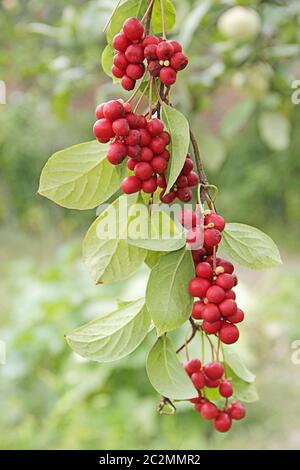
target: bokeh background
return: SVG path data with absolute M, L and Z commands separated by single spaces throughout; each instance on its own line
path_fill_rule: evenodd
M 125 283 L 104 287 L 94 287 L 81 260 L 81 239 L 95 216 L 95 210 L 85 212 L 65 210 L 36 195 L 41 168 L 54 151 L 92 138 L 91 128 L 97 103 L 116 96 L 127 96 L 101 70 L 100 57 L 106 41 L 102 30 L 115 2 L 106 0 L 0 0 L 0 80 L 6 81 L 7 105 L 0 104 L 0 277 L 0 339 L 6 342 L 8 360 L 0 368 L 0 447 L 11 449 L 233 449 L 300 449 L 299 411 L 300 367 L 292 362 L 292 343 L 300 338 L 299 195 L 300 160 L 300 105 L 291 103 L 292 82 L 300 77 L 300 5 L 298 0 L 249 1 L 176 0 L 177 26 L 171 35 L 182 42 L 190 58 L 189 68 L 179 74 L 173 101 L 187 115 L 197 134 L 210 181 L 219 186 L 218 210 L 230 221 L 252 224 L 269 233 L 280 247 L 284 263 L 279 269 L 257 272 L 238 268 L 240 303 L 247 313 L 238 347 L 247 364 L 256 374 L 260 401 L 247 406 L 248 420 L 237 424 L 226 436 L 216 434 L 209 423 L 205 423 L 188 407 L 179 407 L 177 415 L 160 417 L 156 412 L 158 397 L 148 382 L 144 366 L 146 355 L 152 340 L 151 336 L 130 358 L 107 365 L 86 362 L 73 354 L 64 340 L 64 334 L 113 306 L 116 298 L 130 299 L 139 296 L 146 283 L 146 268 Z M 259 33 L 240 41 L 224 35 L 218 27 L 220 15 L 234 5 L 253 7 L 262 21 L 255 23 Z M 238 17 L 233 20 L 230 30 L 235 34 Z

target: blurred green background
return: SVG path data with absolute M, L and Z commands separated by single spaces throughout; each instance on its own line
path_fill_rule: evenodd
M 272 236 L 281 249 L 284 264 L 277 270 L 257 272 L 236 268 L 240 279 L 238 298 L 247 315 L 242 327 L 242 339 L 237 346 L 249 367 L 256 373 L 260 401 L 247 406 L 247 420 L 234 426 L 226 436 L 216 434 L 209 423 L 204 423 L 190 406 L 179 406 L 177 415 L 160 417 L 156 412 L 158 396 L 149 384 L 144 367 L 145 359 L 153 338 L 149 337 L 133 355 L 119 362 L 106 365 L 86 362 L 71 352 L 64 339 L 64 334 L 113 306 L 116 298 L 131 299 L 141 295 L 146 283 L 146 269 L 124 283 L 105 287 L 94 287 L 81 260 L 80 243 L 85 231 L 95 216 L 95 211 L 67 211 L 36 195 L 40 170 L 54 151 L 91 138 L 95 104 L 126 93 L 101 72 L 100 57 L 105 44 L 104 25 L 115 3 L 107 0 L 0 0 L 0 78 L 7 87 L 7 104 L 0 104 L 0 262 L 1 284 L 0 339 L 6 342 L 7 354 L 6 364 L 0 366 L 1 411 L 0 416 L 1 449 L 55 449 L 300 449 L 299 411 L 300 367 L 292 363 L 292 342 L 300 338 L 299 246 L 300 106 L 292 103 L 292 82 L 300 78 L 300 5 L 298 0 L 250 1 L 176 0 L 177 26 L 171 36 L 181 41 L 190 58 L 189 67 L 179 75 L 172 101 L 187 115 L 197 134 L 210 181 L 219 187 L 218 210 L 230 221 L 247 223 L 257 226 Z M 252 7 L 258 12 L 261 22 L 256 18 L 258 33 L 246 38 L 236 39 L 237 25 L 243 20 L 239 16 L 229 19 L 229 35 L 221 31 L 219 18 L 226 10 L 236 5 Z

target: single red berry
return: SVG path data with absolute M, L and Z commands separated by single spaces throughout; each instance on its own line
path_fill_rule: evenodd
M 152 166 L 148 163 L 144 162 L 140 162 L 135 166 L 135 170 L 134 171 L 136 176 L 141 180 L 147 180 L 152 176 L 153 172 Z
M 220 385 L 219 388 L 220 395 L 226 398 L 227 398 L 233 395 L 233 388 L 231 383 L 227 380 L 223 380 Z
M 131 104 L 129 102 L 125 102 L 123 105 L 125 113 L 127 114 L 131 112 L 132 111 Z
M 221 363 L 217 362 L 209 362 L 204 366 L 204 370 L 205 374 L 209 379 L 214 380 L 220 379 L 223 376 L 224 372 L 224 368 Z
M 141 115 L 137 115 L 137 127 L 140 129 L 145 129 L 147 126 L 147 121 L 145 117 L 146 116 Z
M 206 386 L 209 388 L 218 388 L 220 384 L 220 380 L 218 379 L 213 380 L 208 378 L 207 376 L 206 378 Z
M 232 344 L 236 342 L 238 340 L 239 336 L 239 331 L 237 327 L 233 324 L 229 323 L 223 323 L 220 330 L 219 335 L 219 337 L 222 342 L 226 344 Z
M 155 44 L 155 45 L 159 44 L 159 38 L 153 35 L 146 35 L 142 42 L 142 45 L 144 48 L 150 44 Z
M 164 175 L 159 175 L 158 178 L 158 186 L 161 188 L 166 189 L 167 185 L 166 179 Z
M 124 52 L 119 52 L 115 54 L 113 61 L 113 63 L 117 68 L 121 70 L 125 70 L 128 65 L 129 64 Z
M 164 150 L 165 148 L 165 144 L 163 140 L 163 139 L 158 136 L 154 137 L 153 137 L 150 143 L 150 147 L 154 154 L 157 155 L 161 154 Z
M 105 105 L 105 103 L 102 103 L 98 105 L 95 112 L 97 120 L 98 119 L 102 119 L 104 118 L 103 109 Z
M 151 136 L 147 129 L 145 129 L 141 128 L 140 131 L 141 141 L 140 139 L 140 144 L 142 147 L 146 146 L 150 146 L 149 145 L 151 141 Z
M 226 318 L 229 322 L 234 323 L 234 324 L 242 322 L 244 319 L 244 312 L 240 309 L 238 308 L 235 314 L 231 315 Z
M 192 162 L 191 158 L 186 158 L 184 165 L 181 171 L 181 174 L 188 176 L 193 169 L 193 160 Z
M 124 143 L 117 141 L 110 144 L 107 155 L 107 159 L 111 164 L 116 165 L 121 163 L 126 156 L 127 154 L 127 147 Z
M 171 42 L 169 41 L 163 41 L 157 45 L 157 55 L 158 59 L 164 61 L 170 59 L 174 53 L 174 48 Z
M 212 268 L 210 264 L 206 262 L 200 262 L 202 263 L 198 263 L 196 267 L 196 275 L 199 277 L 201 277 L 209 279 L 212 277 L 213 272 Z
M 193 259 L 196 264 L 200 261 L 202 260 L 205 255 L 205 251 L 204 248 L 202 248 L 198 249 L 192 250 L 192 255 Z
M 121 69 L 120 69 L 114 65 L 112 67 L 112 72 L 113 76 L 115 76 L 117 78 L 123 78 L 125 75 L 125 71 Z M 122 81 L 121 82 L 122 84 Z
M 235 420 L 240 420 L 244 418 L 246 414 L 246 412 L 245 408 L 241 402 L 239 401 L 235 401 L 237 402 L 232 402 L 230 413 L 231 418 Z
M 184 54 L 181 52 L 177 52 L 179 53 L 174 54 L 170 62 L 171 66 L 175 71 L 179 71 L 184 69 L 188 64 L 188 57 Z
M 150 148 L 146 147 L 142 147 L 141 152 L 140 160 L 146 162 L 151 162 L 153 159 L 153 153 Z
M 207 304 L 203 310 L 202 315 L 203 320 L 204 320 L 207 322 L 213 323 L 219 320 L 220 320 L 220 312 L 216 304 Z
M 199 178 L 197 174 L 193 171 L 191 171 L 187 176 L 188 185 L 191 187 L 197 186 L 199 183 Z
M 159 174 L 163 174 L 166 169 L 168 165 L 167 161 L 163 158 L 158 156 L 156 156 L 152 159 L 151 163 L 152 167 L 155 172 Z
M 167 86 L 169 86 L 173 85 L 176 81 L 176 76 L 177 76 L 176 72 L 173 68 L 169 67 L 163 67 L 161 70 L 159 75 L 162 83 Z
M 190 188 L 186 187 L 184 188 L 179 188 L 177 194 L 178 198 L 183 202 L 188 202 L 192 200 L 192 192 Z
M 116 35 L 115 35 L 113 39 L 112 46 L 113 44 L 114 49 L 121 52 L 125 52 L 128 47 L 131 43 L 124 33 L 120 33 Z
M 161 202 L 165 203 L 166 204 L 171 204 L 176 198 L 176 192 L 173 190 L 172 190 L 167 194 L 165 194 L 165 190 L 163 188 L 163 190 L 160 194 L 160 198 Z
M 144 33 L 144 28 L 141 22 L 136 18 L 131 17 L 133 18 L 129 18 L 124 22 L 123 27 L 123 29 L 124 33 L 128 39 L 132 41 L 136 41 L 141 39 Z
M 97 120 L 93 127 L 93 132 L 96 138 L 102 142 L 104 143 L 109 141 L 114 135 L 113 129 L 110 121 L 104 118 L 105 119 L 101 119 Z
M 160 136 L 163 140 L 166 146 L 170 143 L 171 140 L 170 135 L 168 132 L 164 131 L 161 134 L 160 132 L 159 138 Z
M 214 403 L 208 401 L 202 405 L 201 410 L 200 412 L 202 417 L 207 420 L 215 419 L 218 414 L 218 409 Z
M 197 277 L 190 280 L 189 285 L 189 292 L 191 296 L 200 298 L 205 297 L 207 290 L 210 286 L 210 282 L 206 279 L 202 278 L 197 278 Z
M 201 363 L 199 359 L 195 358 L 188 360 L 183 366 L 188 375 L 191 376 L 195 373 L 200 371 L 201 367 Z
M 224 299 L 219 305 L 220 313 L 221 311 L 222 316 L 227 317 L 236 313 L 237 309 L 237 305 L 235 301 L 231 299 Z
M 191 379 L 196 389 L 199 389 L 204 387 L 205 385 L 205 378 L 202 372 L 196 372 L 191 375 Z
M 152 137 L 158 136 L 158 135 L 162 133 L 164 129 L 164 125 L 162 121 L 160 119 L 156 118 L 152 119 L 147 122 L 147 129 Z M 164 142 L 164 139 L 161 140 Z
M 142 186 L 142 181 L 134 175 L 130 176 L 129 176 L 124 179 L 121 186 L 123 192 L 127 194 L 129 194 L 137 192 L 141 190 Z
M 213 212 L 212 211 L 209 215 L 205 216 L 205 225 L 208 225 L 209 223 L 213 223 L 215 228 L 221 232 L 224 230 L 225 226 L 225 222 L 224 218 L 220 216 L 220 215 Z
M 139 145 L 135 145 L 133 146 L 127 146 L 127 155 L 130 157 L 135 159 L 139 159 L 141 155 L 141 147 Z
M 170 41 L 169 41 L 172 45 L 173 46 L 174 54 L 175 54 L 182 51 L 182 47 L 179 42 L 172 40 Z
M 234 270 L 234 268 L 233 264 L 229 261 L 226 260 L 222 258 L 219 258 L 217 262 L 217 266 L 223 267 L 225 273 L 232 274 Z
M 127 113 L 126 118 L 131 129 L 136 129 L 138 128 L 138 124 L 139 120 L 138 115 L 132 112 L 128 114 Z M 142 139 L 142 136 L 141 137 Z
M 159 62 L 159 60 L 153 60 L 149 62 L 148 66 L 148 70 L 150 74 L 154 77 L 158 77 L 160 74 L 160 70 L 161 72 L 162 67 Z
M 201 301 L 197 301 L 193 303 L 192 311 L 192 315 L 194 319 L 199 320 L 203 319 L 202 315 L 203 311 L 206 306 L 206 304 Z
M 233 276 L 232 275 L 227 273 L 223 273 L 223 274 L 218 275 L 216 281 L 216 286 L 217 284 L 220 288 L 221 287 L 226 290 L 232 289 L 234 286 L 235 281 Z
M 138 44 L 133 44 L 129 46 L 128 47 L 125 52 L 126 59 L 131 63 L 135 63 L 135 64 L 143 62 L 144 58 L 144 54 L 142 46 Z
M 129 134 L 130 130 L 127 119 L 123 118 L 119 118 L 121 119 L 116 119 L 112 124 L 113 132 L 114 130 L 115 135 L 123 137 L 127 136 Z
M 131 158 L 129 158 L 127 162 L 127 168 L 132 171 L 133 171 L 137 163 L 137 161 L 135 159 Z
M 214 285 L 215 286 L 211 286 L 207 291 L 206 296 L 209 302 L 218 304 L 223 301 L 224 297 L 225 297 L 225 293 L 223 289 L 221 287 Z
M 157 60 L 157 45 L 153 44 L 148 44 L 144 49 L 144 54 L 145 58 L 149 61 L 153 60 Z
M 214 426 L 217 431 L 222 432 L 226 432 L 231 428 L 232 422 L 230 417 L 227 413 L 223 412 L 222 412 L 218 414 L 214 421 Z
M 236 299 L 236 295 L 234 291 L 232 290 L 227 290 L 225 293 L 225 299 L 230 299 L 234 300 Z
M 135 86 L 135 80 L 132 79 L 126 75 L 124 75 L 121 81 L 121 85 L 124 89 L 128 91 L 132 90 Z
M 221 234 L 219 231 L 219 230 L 212 228 L 208 228 L 204 230 L 204 240 L 206 245 L 211 247 L 215 246 L 219 244 L 221 240 Z
M 155 192 L 157 188 L 157 177 L 153 175 L 153 176 L 151 177 L 147 180 L 143 181 L 142 186 L 142 190 L 146 193 L 150 193 L 150 194 Z
M 176 182 L 176 186 L 179 188 L 184 188 L 190 185 L 188 185 L 188 180 L 186 176 L 185 175 L 181 175 L 177 178 Z
M 133 64 L 132 63 L 128 65 L 126 69 L 126 75 L 132 79 L 134 80 L 138 80 L 139 79 L 144 75 L 145 67 L 143 63 Z
M 103 108 L 103 113 L 105 118 L 112 122 L 119 119 L 123 117 L 125 113 L 123 105 L 118 101 L 116 100 L 113 100 L 106 102 Z
M 168 161 L 170 157 L 170 153 L 169 151 L 165 149 L 159 156 L 163 158 Z
M 128 134 L 125 138 L 125 143 L 128 145 L 139 145 L 141 140 L 141 135 L 139 130 L 135 129 L 131 129 Z
M 217 321 L 212 323 L 204 321 L 201 326 L 203 330 L 204 331 L 208 334 L 216 334 L 220 330 L 222 323 L 221 321 Z

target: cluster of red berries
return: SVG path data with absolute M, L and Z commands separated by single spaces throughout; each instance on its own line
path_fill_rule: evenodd
M 192 187 L 199 185 L 199 178 L 196 172 L 193 172 L 194 164 L 191 158 L 190 154 L 187 154 L 185 162 L 183 167 L 175 183 L 171 189 L 169 193 L 165 194 L 165 190 L 167 186 L 165 179 L 162 179 L 159 185 L 163 190 L 160 195 L 161 201 L 168 204 L 172 203 L 177 197 L 180 201 L 186 203 L 192 200 Z
M 236 342 L 239 337 L 239 331 L 236 324 L 242 322 L 244 318 L 244 314 L 242 310 L 238 308 L 235 300 L 236 296 L 233 287 L 237 285 L 237 277 L 233 275 L 234 267 L 232 263 L 222 258 L 216 257 L 214 252 L 221 241 L 222 236 L 221 233 L 225 227 L 225 221 L 221 216 L 210 210 L 204 213 L 204 233 L 203 248 L 192 250 L 192 253 L 195 265 L 195 272 L 196 276 L 189 282 L 189 292 L 191 296 L 201 299 L 194 302 L 193 306 L 192 315 L 195 320 L 202 320 L 202 328 L 205 333 L 210 334 L 217 334 L 220 340 L 226 344 L 231 344 Z M 188 225 L 189 231 L 187 237 L 187 241 L 192 247 L 198 237 L 203 234 L 202 228 L 197 222 L 197 213 L 192 211 L 192 214 L 182 213 L 181 222 L 184 226 Z
M 200 359 L 195 358 L 188 361 L 184 364 L 184 368 L 198 392 L 198 396 L 190 401 L 195 405 L 195 409 L 205 420 L 214 420 L 214 426 L 217 431 L 222 432 L 226 432 L 232 427 L 232 420 L 240 420 L 244 418 L 246 413 L 243 404 L 239 401 L 233 400 L 229 405 L 228 400 L 234 393 L 232 385 L 229 380 L 225 377 L 224 368 L 220 362 L 211 362 L 202 366 Z M 205 398 L 205 394 L 204 387 L 213 388 L 218 388 L 220 395 L 226 399 L 225 404 L 223 408 L 218 407 L 215 403 Z
M 130 18 L 125 21 L 121 32 L 116 35 L 113 40 L 113 46 L 116 52 L 113 60 L 112 73 L 115 77 L 120 78 L 122 87 L 126 90 L 132 90 L 135 86 L 136 80 L 140 79 L 144 74 L 145 70 L 144 60 L 146 59 L 148 63 L 148 70 L 151 75 L 155 77 L 159 77 L 164 85 L 169 86 L 174 84 L 176 80 L 177 71 L 184 69 L 188 65 L 188 60 L 187 56 L 183 54 L 181 45 L 176 41 L 167 41 L 152 35 L 144 35 L 144 28 L 141 22 L 136 18 Z
M 111 141 L 107 155 L 107 159 L 111 164 L 116 165 L 120 164 L 128 156 L 127 168 L 135 173 L 125 178 L 122 183 L 122 189 L 124 193 L 130 194 L 141 190 L 147 193 L 152 193 L 156 191 L 158 185 L 165 184 L 165 179 L 164 174 L 167 168 L 170 154 L 166 148 L 170 141 L 170 135 L 164 129 L 164 125 L 162 121 L 156 118 L 148 120 L 142 115 L 139 115 L 133 112 L 129 103 L 123 103 L 118 100 L 114 100 L 101 104 L 97 107 L 96 112 L 97 121 L 94 125 L 93 131 L 96 138 L 103 143 Z

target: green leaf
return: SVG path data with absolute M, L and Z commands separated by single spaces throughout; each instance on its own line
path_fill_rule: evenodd
M 251 372 L 249 370 L 243 362 L 240 357 L 238 353 L 231 348 L 225 345 L 223 347 L 224 354 L 224 358 L 226 363 L 226 366 L 230 366 L 230 368 L 236 375 L 238 377 L 244 381 L 251 383 L 255 381 L 255 375 Z
M 127 212 L 127 204 L 132 204 L 137 199 L 121 196 L 105 210 L 100 215 L 94 222 L 89 229 L 83 242 L 83 254 L 85 262 L 92 276 L 96 283 L 107 283 L 116 282 L 127 278 L 136 271 L 138 267 L 142 264 L 146 256 L 146 250 L 130 245 L 126 242 L 128 221 Z
M 230 139 L 234 136 L 245 127 L 250 117 L 254 110 L 255 106 L 255 101 L 250 99 L 241 101 L 234 106 L 224 118 L 221 125 L 221 130 L 222 134 L 225 138 Z
M 222 398 L 219 392 L 219 390 L 218 388 L 214 388 L 204 387 L 204 393 L 206 398 L 211 401 L 216 401 Z
M 199 25 L 211 6 L 211 0 L 203 0 L 199 3 L 196 3 L 195 8 L 189 11 L 188 15 L 185 17 L 184 21 L 180 25 L 179 39 L 182 46 L 184 50 L 187 50 L 191 43 L 193 39 L 194 34 L 197 32 Z
M 135 204 L 130 209 L 130 213 L 131 217 L 128 229 L 129 233 L 128 243 L 148 250 L 159 251 L 175 251 L 185 246 L 186 242 L 184 229 L 178 227 L 167 213 L 161 210 L 160 206 L 154 206 L 150 216 L 150 214 L 147 206 L 143 204 Z
M 281 151 L 285 150 L 289 147 L 290 141 L 291 125 L 288 119 L 284 115 L 279 112 L 270 111 L 266 111 L 261 114 L 259 118 L 258 125 L 260 134 L 262 139 L 267 146 L 272 150 L 277 151 Z
M 147 8 L 147 0 L 127 0 L 118 7 L 114 13 L 112 17 L 109 25 L 107 31 L 107 40 L 109 44 L 112 44 L 112 41 L 115 35 L 121 31 L 124 22 L 127 18 L 132 17 L 142 18 L 142 17 L 145 12 Z
M 255 386 L 253 382 L 251 383 L 243 380 L 235 374 L 233 370 L 229 367 L 227 367 L 228 378 L 230 378 L 234 391 L 234 396 L 238 399 L 242 401 L 247 403 L 251 403 L 260 400 Z
M 166 191 L 168 193 L 176 180 L 184 164 L 190 141 L 189 130 L 189 125 L 185 116 L 175 109 L 168 105 L 163 104 L 162 109 L 162 117 L 167 129 L 171 136 L 171 142 L 169 146 L 169 150 L 171 155 L 170 162 L 168 168 L 168 177 L 167 175 L 168 185 Z
M 209 171 L 216 172 L 220 169 L 221 166 L 224 162 L 226 157 L 226 153 L 224 144 L 222 140 L 216 136 L 210 133 L 206 132 L 205 134 L 200 134 L 199 140 L 201 147 L 201 152 L 203 156 L 203 159 L 205 163 L 205 166 Z
M 165 336 L 158 339 L 149 353 L 146 364 L 147 372 L 150 382 L 157 392 L 166 397 L 179 400 L 191 399 L 197 395 L 197 393 L 191 381 L 181 365 L 176 354 L 174 346 L 171 340 Z
M 70 346 L 76 353 L 85 358 L 96 361 L 103 362 L 108 362 L 117 360 L 126 356 L 136 349 L 143 340 L 147 334 L 150 326 L 150 316 L 144 304 L 144 299 L 140 299 L 132 302 L 127 302 L 116 310 L 106 314 L 97 319 L 86 324 L 67 335 L 67 340 Z
M 146 304 L 152 319 L 159 335 L 177 328 L 185 322 L 190 316 L 192 307 L 193 300 L 188 291 L 188 284 L 191 278 L 194 277 L 194 266 L 190 250 L 181 249 L 181 250 L 167 254 L 159 259 L 157 263 L 151 271 L 147 287 L 146 296 Z
M 277 247 L 271 238 L 263 232 L 254 227 L 243 224 L 235 223 L 228 223 L 223 233 L 221 247 L 224 253 L 233 260 L 244 266 L 254 269 L 263 269 L 276 267 L 282 263 L 279 251 Z
M 120 181 L 119 170 L 106 160 L 107 146 L 100 144 L 96 141 L 92 141 L 70 147 L 64 150 L 55 153 L 48 161 L 42 170 L 38 192 L 61 206 L 72 209 L 90 209 L 95 207 L 105 201 L 115 193 L 120 188 Z
M 155 0 L 154 3 L 152 15 L 152 21 L 151 23 L 154 34 L 158 34 L 163 31 L 162 20 L 161 4 L 161 0 Z M 174 7 L 170 0 L 164 0 L 164 11 L 166 31 L 168 32 L 172 30 L 175 25 L 176 21 L 176 12 Z
M 110 77 L 112 78 L 115 83 L 120 81 L 115 77 L 113 76 L 112 72 L 112 68 L 114 56 L 114 49 L 109 43 L 104 49 L 102 53 L 101 59 L 101 63 L 103 71 Z
M 148 250 L 147 255 L 145 259 L 145 262 L 150 269 L 152 269 L 158 261 L 162 255 L 163 256 L 167 253 L 165 252 L 161 252 Z

